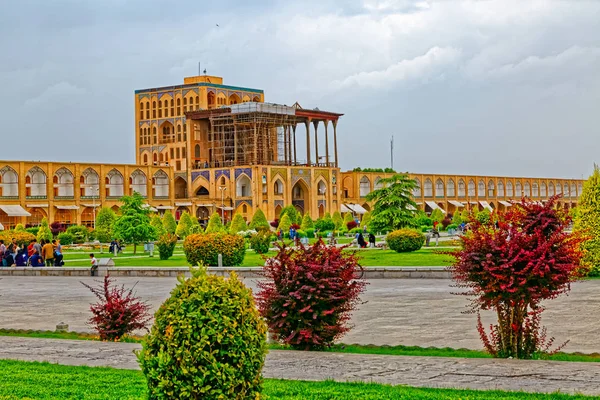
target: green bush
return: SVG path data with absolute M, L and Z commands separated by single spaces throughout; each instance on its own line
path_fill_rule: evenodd
M 458 225 L 453 223 L 453 224 L 448 225 L 446 228 L 446 230 L 454 229 L 455 231 L 458 227 Z
M 25 231 L 30 233 L 34 235 L 35 236 L 37 236 L 38 232 L 40 228 L 36 226 L 37 227 L 30 227 L 25 229 Z
M 304 230 L 306 233 L 307 237 L 312 238 L 316 237 L 315 236 L 315 229 L 313 228 L 309 228 Z
M 266 353 L 266 325 L 256 308 L 251 290 L 238 280 L 234 272 L 227 278 L 207 274 L 204 270 L 194 271 L 190 279 L 180 276 L 178 285 L 172 290 L 170 298 L 163 303 L 155 315 L 155 322 L 138 355 L 140 366 L 147 380 L 148 399 L 261 399 L 262 383 L 261 373 Z M 190 235 L 186 240 L 196 235 Z
M 252 219 L 248 227 L 251 229 L 253 229 L 257 230 L 262 227 L 263 228 L 270 229 L 270 225 L 261 209 L 257 209 L 254 214 Z
M 177 242 L 177 236 L 169 233 L 164 233 L 159 239 L 156 243 L 159 253 L 159 258 L 162 260 L 166 260 L 172 256 Z
M 50 230 L 48 221 L 46 217 L 44 217 L 41 222 L 40 226 L 38 227 L 38 231 L 36 234 L 36 238 L 39 243 L 43 240 L 50 241 L 53 239 L 53 235 L 51 230 Z
M 326 231 L 320 231 L 317 233 L 317 237 L 322 238 L 326 238 L 333 232 L 329 230 Z
M 73 235 L 67 232 L 63 232 L 58 235 L 57 238 L 63 246 L 64 245 L 69 245 L 73 244 L 73 239 L 74 241 Z
M 246 252 L 245 241 L 242 236 L 230 234 L 222 232 L 216 233 L 193 234 L 186 237 L 183 244 L 183 247 L 188 263 L 193 266 L 201 264 L 209 266 L 218 266 L 218 253 L 223 255 L 223 266 L 237 266 L 242 263 Z
M 28 232 L 24 231 L 4 230 L 6 231 L 0 231 L 0 239 L 4 240 L 4 244 L 8 247 L 14 237 L 19 247 L 27 247 L 30 243 L 35 237 L 34 235 Z
M 250 246 L 256 253 L 260 254 L 264 254 L 268 252 L 271 244 L 272 236 L 270 231 L 265 229 L 261 229 L 255 234 L 250 238 Z
M 73 239 L 73 243 L 80 244 L 86 242 L 88 239 L 89 234 L 89 230 L 86 226 L 80 225 L 73 225 L 68 228 L 66 232 L 72 235 Z
M 421 227 L 420 226 L 421 232 L 425 233 L 431 230 L 432 228 L 432 226 L 422 226 Z
M 363 233 L 363 228 L 357 227 L 355 228 L 354 228 L 348 231 L 351 234 L 355 235 L 357 233 Z
M 327 219 L 328 213 L 324 218 L 320 218 L 315 221 L 314 225 L 315 229 L 317 229 L 320 231 L 330 231 L 335 229 L 335 224 L 330 216 Z
M 300 229 L 296 231 L 296 234 L 299 235 L 297 236 L 301 238 L 305 238 L 307 237 L 307 233 L 303 230 Z
M 418 250 L 424 245 L 425 237 L 422 233 L 412 229 L 401 229 L 389 233 L 386 237 L 386 241 L 390 249 L 400 253 L 401 252 L 410 252 Z
M 205 232 L 208 233 L 213 233 L 224 232 L 225 228 L 222 223 L 222 216 L 215 212 L 211 216 L 207 225 Z

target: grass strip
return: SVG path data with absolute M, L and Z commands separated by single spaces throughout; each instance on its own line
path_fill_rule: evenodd
M 441 348 L 431 347 L 409 346 L 398 345 L 394 346 L 380 345 L 337 344 L 328 349 L 323 351 L 340 353 L 408 356 L 449 357 L 466 358 L 492 358 L 488 352 L 468 349 Z M 42 331 L 0 329 L 0 336 L 26 337 L 33 338 L 59 339 L 76 340 L 99 340 L 98 336 L 90 333 L 68 332 Z M 587 354 L 583 353 L 568 353 L 560 352 L 555 354 L 542 356 L 540 359 L 557 361 L 578 362 L 600 362 L 600 353 Z M 139 343 L 143 342 L 143 337 L 135 336 L 127 336 L 121 340 L 122 342 Z M 289 350 L 291 349 L 287 346 L 273 344 L 268 347 L 273 350 Z
M 104 399 L 141 400 L 146 398 L 146 383 L 143 375 L 140 371 L 122 370 L 99 367 L 73 367 L 46 363 L 0 360 L 0 369 L 2 373 L 0 389 L 0 400 L 34 399 L 38 400 L 55 399 L 80 399 L 89 400 Z M 270 399 L 293 400 L 343 400 L 347 399 L 380 400 L 390 399 L 407 400 L 492 400 L 515 399 L 540 400 L 573 400 L 594 398 L 582 395 L 550 394 L 537 394 L 518 392 L 416 388 L 404 386 L 395 386 L 367 383 L 341 383 L 330 381 L 314 382 L 265 379 L 264 392 Z

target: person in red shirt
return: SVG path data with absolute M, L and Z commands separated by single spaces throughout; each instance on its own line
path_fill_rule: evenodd
M 36 239 L 32 239 L 30 243 L 27 248 L 28 257 L 31 257 L 34 253 L 34 245 L 36 241 Z

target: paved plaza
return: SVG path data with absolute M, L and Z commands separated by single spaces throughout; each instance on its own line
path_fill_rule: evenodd
M 469 303 L 466 297 L 453 295 L 458 289 L 451 286 L 453 281 L 444 279 L 376 279 L 371 281 L 361 299 L 365 302 L 353 316 L 354 329 L 342 340 L 346 343 L 389 345 L 395 344 L 479 349 L 482 347 L 475 328 L 475 315 L 466 313 L 469 309 Z M 91 331 L 86 322 L 90 315 L 88 307 L 96 299 L 79 281 L 93 282 L 93 278 L 51 277 L 1 277 L 0 282 L 0 328 L 53 330 L 58 322 L 66 322 L 72 331 Z M 575 284 L 569 296 L 563 296 L 547 303 L 548 309 L 543 316 L 543 322 L 548 328 L 549 334 L 556 337 L 557 343 L 570 340 L 565 350 L 569 352 L 600 352 L 600 334 L 597 322 L 600 314 L 600 280 L 590 280 Z M 150 303 L 154 310 L 164 301 L 177 281 L 173 278 L 117 278 L 116 282 L 131 286 L 137 282 L 136 290 L 139 296 Z M 246 284 L 254 289 L 256 285 L 254 280 L 247 279 Z M 492 314 L 485 314 L 486 320 L 491 323 Z
M 547 392 L 582 393 L 590 395 L 600 395 L 600 368 L 594 364 L 573 362 L 531 361 L 485 359 L 466 359 L 442 357 L 419 357 L 285 351 L 270 351 L 267 357 L 263 375 L 268 378 L 311 380 L 333 379 L 337 381 L 364 381 L 398 385 L 403 384 L 420 387 L 519 390 L 531 392 Z M 36 361 L 46 361 L 67 365 L 107 366 L 126 369 L 139 369 L 134 353 L 141 345 L 133 343 L 120 343 L 4 337 L 0 337 L 0 358 Z

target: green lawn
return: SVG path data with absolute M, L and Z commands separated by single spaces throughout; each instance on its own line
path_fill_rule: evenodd
M 0 400 L 35 399 L 100 399 L 141 400 L 146 398 L 146 384 L 143 374 L 139 371 L 104 368 L 76 367 L 42 363 L 0 360 L 0 369 L 2 373 L 0 389 Z M 476 400 L 524 399 L 533 400 L 568 400 L 593 398 L 579 395 L 575 396 L 560 394 L 531 394 L 519 392 L 483 391 L 415 388 L 404 386 L 394 386 L 374 384 L 352 383 L 290 381 L 267 379 L 264 385 L 264 393 L 271 399 L 294 400 L 334 400 L 351 399 L 374 400 L 394 399 L 403 400 Z
M 444 266 L 450 265 L 452 258 L 446 255 L 438 254 L 435 248 L 425 248 L 418 251 L 410 253 L 397 253 L 391 250 L 371 249 L 358 250 L 357 252 L 361 257 L 361 265 L 366 266 Z M 160 260 L 156 252 L 153 258 L 146 254 L 140 252 L 136 255 L 130 252 L 120 253 L 114 260 L 117 267 L 126 266 L 154 266 L 158 267 L 179 266 L 189 266 L 182 251 L 179 247 L 175 252 L 174 256 L 167 260 Z M 89 266 L 89 253 L 79 252 L 70 252 L 68 251 L 64 253 L 65 266 Z M 252 267 L 265 265 L 263 257 L 251 250 L 248 250 L 244 259 L 242 266 L 247 267 Z M 111 257 L 111 254 L 107 253 L 102 254 L 97 252 L 94 254 L 99 258 Z M 271 256 L 276 253 L 270 251 L 266 256 Z M 352 248 L 346 251 L 354 251 Z

